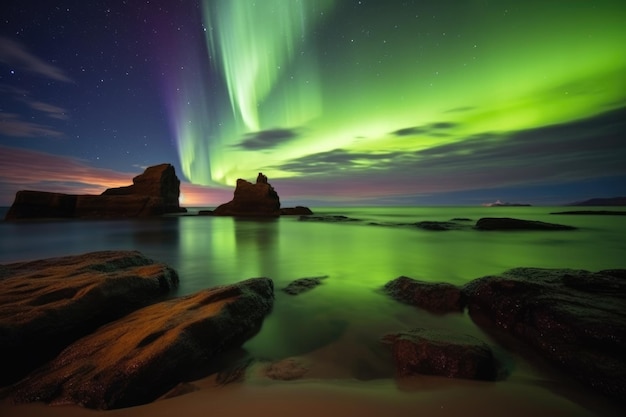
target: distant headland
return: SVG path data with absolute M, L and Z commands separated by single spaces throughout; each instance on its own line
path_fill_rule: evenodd
M 14 201 L 5 218 L 9 220 L 44 218 L 113 218 L 146 217 L 171 213 L 185 212 L 187 210 L 179 206 L 180 182 L 172 165 L 167 163 L 149 167 L 141 174 L 133 178 L 133 184 L 128 186 L 107 189 L 101 195 L 79 195 L 27 190 L 18 191 Z

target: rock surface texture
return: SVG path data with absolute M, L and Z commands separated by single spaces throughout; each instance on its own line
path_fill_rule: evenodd
M 167 163 L 147 168 L 144 173 L 133 178 L 133 184 L 126 187 L 108 189 L 100 195 L 76 195 L 27 190 L 18 192 L 13 203 L 6 216 L 7 220 L 38 218 L 109 218 L 144 217 L 184 211 L 179 205 L 180 182 L 172 165 Z
M 178 275 L 165 264 L 157 263 L 135 251 L 104 251 L 64 257 L 0 265 L 0 369 L 0 385 L 11 383 L 59 353 L 65 346 L 109 321 L 119 318 L 133 310 L 156 301 L 178 285 Z
M 419 307 L 431 312 L 440 314 L 451 312 L 459 312 L 463 310 L 464 306 L 464 297 L 460 288 L 448 283 L 435 283 L 416 280 L 405 276 L 401 276 L 387 283 L 384 287 L 384 291 L 397 300 L 409 304 Z
M 538 221 L 500 217 L 494 218 L 482 218 L 477 221 L 475 228 L 479 230 L 491 231 L 496 230 L 543 230 L 547 231 L 568 230 L 575 230 L 575 227 L 571 226 L 557 224 Z
M 214 210 L 201 210 L 198 215 L 219 216 L 254 217 L 276 217 L 282 215 L 302 215 L 304 216 L 314 214 L 308 207 L 301 206 L 281 208 L 279 195 L 269 182 L 266 176 L 259 172 L 255 185 L 243 179 L 238 179 L 232 200 L 219 206 Z
M 210 214 L 218 216 L 280 216 L 280 200 L 278 195 L 274 188 L 269 184 L 266 176 L 259 172 L 255 185 L 243 179 L 238 179 L 233 199 L 229 202 L 219 206 Z
M 499 373 L 499 367 L 490 347 L 485 343 L 471 336 L 442 330 L 431 330 L 418 328 L 410 331 L 385 336 L 383 342 L 390 344 L 398 375 L 407 376 L 418 374 L 434 375 L 455 378 L 483 380 L 496 380 Z
M 255 278 L 232 285 L 205 290 L 190 296 L 165 301 L 145 307 L 105 326 L 69 346 L 57 357 L 14 386 L 9 397 L 16 403 L 38 401 L 57 404 L 78 404 L 88 408 L 107 409 L 133 406 L 153 401 L 189 377 L 196 376 L 198 371 L 211 365 L 211 361 L 221 352 L 240 345 L 258 331 L 266 314 L 270 313 L 273 303 L 273 283 L 268 278 Z
M 306 292 L 322 284 L 322 280 L 328 278 L 327 276 L 322 276 L 318 277 L 310 277 L 300 278 L 293 281 L 289 283 L 286 287 L 281 290 L 290 295 L 298 295 L 304 292 Z
M 465 285 L 464 290 L 467 296 L 470 315 L 479 325 L 500 328 L 527 342 L 549 360 L 584 383 L 622 402 L 626 401 L 626 289 L 626 270 L 607 270 L 594 273 L 582 270 L 521 268 L 516 268 L 497 276 L 482 277 Z

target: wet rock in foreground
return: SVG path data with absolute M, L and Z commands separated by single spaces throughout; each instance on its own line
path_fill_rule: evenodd
M 546 358 L 582 382 L 619 401 L 626 402 L 626 308 L 626 270 L 607 270 L 594 273 L 582 270 L 525 268 L 516 268 L 499 275 L 480 278 L 467 284 L 464 288 L 471 317 L 478 325 L 503 329 L 532 346 Z
M 210 365 L 212 359 L 221 352 L 239 346 L 258 331 L 266 314 L 270 313 L 273 303 L 273 284 L 269 278 L 255 278 L 232 285 L 205 290 L 190 296 L 169 300 L 143 308 L 103 327 L 69 346 L 56 358 L 14 386 L 9 397 L 16 403 L 40 401 L 56 404 L 77 404 L 88 408 L 107 409 L 135 406 L 153 401 L 192 375 L 197 376 L 198 371 Z
M 575 230 L 576 227 L 565 225 L 528 220 L 521 219 L 500 217 L 501 218 L 482 218 L 477 221 L 475 228 L 479 230 L 489 231 L 502 230 L 541 230 L 548 231 L 571 230 Z
M 17 380 L 36 367 L 58 354 L 65 346 L 106 323 L 121 317 L 133 310 L 157 301 L 178 284 L 178 274 L 165 264 L 156 262 L 135 251 L 103 251 L 77 255 L 2 265 L 0 284 L 0 382 L 3 385 Z
M 297 295 L 310 290 L 316 287 L 322 283 L 322 280 L 328 278 L 328 276 L 322 276 L 318 277 L 309 277 L 297 279 L 288 284 L 288 285 L 281 290 L 290 295 Z
M 402 377 L 419 374 L 445 376 L 443 377 L 493 381 L 497 379 L 500 372 L 499 367 L 490 347 L 485 343 L 471 336 L 442 330 L 432 330 L 419 328 L 404 332 L 385 336 L 382 342 L 390 344 L 398 376 Z
M 440 314 L 451 312 L 459 312 L 463 310 L 464 304 L 464 298 L 460 288 L 448 283 L 437 282 L 437 283 L 422 281 L 403 276 L 401 276 L 387 283 L 384 287 L 384 291 L 396 300 L 422 308 L 431 312 Z

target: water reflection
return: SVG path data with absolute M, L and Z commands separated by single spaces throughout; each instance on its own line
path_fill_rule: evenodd
M 279 239 L 279 218 L 257 219 L 235 218 L 233 223 L 234 229 L 236 255 L 237 263 L 243 276 L 250 277 L 260 275 L 271 277 L 276 273 L 277 260 L 280 256 L 278 243 Z

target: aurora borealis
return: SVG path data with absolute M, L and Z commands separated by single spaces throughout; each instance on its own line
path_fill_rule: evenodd
M 287 200 L 321 203 L 406 204 L 472 204 L 491 199 L 522 200 L 542 204 L 626 193 L 626 53 L 624 49 L 626 10 L 621 1 L 415 1 L 279 0 L 235 1 L 206 0 L 169 2 L 110 2 L 108 30 L 124 31 L 123 42 L 91 50 L 78 48 L 64 61 L 31 38 L 15 36 L 15 20 L 7 19 L 1 35 L 9 42 L 17 42 L 77 85 L 81 82 L 78 60 L 114 52 L 128 62 L 101 63 L 143 69 L 133 80 L 133 104 L 151 115 L 111 121 L 128 127 L 124 146 L 110 146 L 110 166 L 85 158 L 88 144 L 81 144 L 81 154 L 64 151 L 76 125 L 94 146 L 102 146 L 103 139 L 92 138 L 101 125 L 94 125 L 107 103 L 83 117 L 83 126 L 70 111 L 62 127 L 51 129 L 60 134 L 55 147 L 32 146 L 4 127 L 0 132 L 0 145 L 81 157 L 85 165 L 125 172 L 159 157 L 175 164 L 187 183 L 222 191 L 240 178 L 254 179 L 257 172 L 264 172 Z M 26 87 L 12 76 L 17 61 L 5 49 L 0 59 L 4 92 Z M 158 149 L 154 157 L 134 161 L 114 155 L 138 146 Z M 63 109 L 71 99 L 58 90 L 47 95 L 46 102 Z M 133 132 L 157 130 L 158 144 L 132 136 Z M 11 108 L 3 117 L 3 124 L 28 120 Z M 121 87 L 117 96 L 106 99 L 110 107 L 124 102 L 127 94 Z M 58 77 L 53 83 L 74 86 Z M 90 36 L 106 39 L 106 32 Z M 126 82 L 112 78 L 112 84 Z

